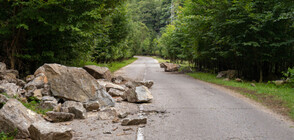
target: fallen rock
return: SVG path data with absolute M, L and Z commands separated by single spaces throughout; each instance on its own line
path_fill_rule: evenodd
M 123 96 L 125 91 L 119 90 L 114 88 L 110 88 L 108 92 L 110 95 L 115 97 L 119 96 Z
M 4 104 L 8 101 L 8 98 L 4 95 L 0 94 L 0 109 L 1 109 Z M 2 106 L 1 105 L 2 103 Z
M 44 73 L 40 73 L 35 77 L 37 78 L 35 78 L 31 81 L 25 85 L 25 88 L 29 86 L 33 86 L 32 85 L 36 87 L 37 88 L 43 88 L 46 83 L 47 85 L 48 81 L 48 80 Z
M 238 82 L 242 82 L 242 79 L 238 78 L 236 78 L 235 81 Z
M 170 63 L 162 63 L 161 62 L 160 67 L 165 69 L 165 72 L 174 72 L 179 70 L 180 66 L 181 65 Z
M 142 85 L 146 86 L 147 88 L 151 88 L 153 86 L 154 82 L 152 80 L 149 80 L 145 81 L 140 81 L 139 84 Z
M 23 87 L 27 84 L 26 83 L 24 80 L 18 79 L 17 80 L 16 86 L 17 85 L 21 87 Z
M 117 111 L 113 108 L 107 108 L 98 112 L 98 120 L 114 120 L 112 119 L 117 118 Z
M 54 109 L 58 102 L 57 101 L 54 97 L 49 96 L 46 96 L 42 97 L 41 103 L 41 107 L 45 109 Z
M 112 80 L 111 81 L 116 84 L 121 84 L 125 82 L 126 81 L 127 81 L 124 77 L 120 76 L 119 76 L 112 78 Z
M 50 87 L 48 84 L 45 84 L 43 89 L 42 90 L 42 95 L 45 96 L 51 96 Z
M 42 100 L 42 89 L 36 89 L 35 91 L 34 89 L 33 95 L 36 99 L 41 100 Z
M 95 78 L 94 78 L 85 70 L 81 68 L 73 67 L 67 67 L 62 65 L 56 64 L 45 64 L 37 70 L 36 69 L 35 75 L 37 75 L 41 73 L 44 73 L 47 78 L 51 88 L 52 95 L 58 97 L 66 99 L 71 100 L 82 102 L 86 102 L 95 100 L 99 101 L 100 105 L 105 106 L 114 106 L 115 102 L 110 95 L 106 92 L 104 90 L 101 85 L 98 84 Z
M 230 81 L 230 79 L 229 78 L 225 78 L 225 79 L 222 80 L 224 81 Z
M 5 93 L 10 97 L 19 97 L 20 95 L 25 93 L 25 91 L 14 83 L 4 83 L 0 85 L 0 92 Z
M 57 112 L 49 111 L 50 112 L 46 112 L 46 114 L 49 119 L 49 121 L 54 122 L 61 122 L 72 121 L 74 119 L 75 115 L 72 113 L 61 112 Z
M 28 75 L 28 77 L 27 75 L 25 79 L 26 81 L 27 82 L 33 81 L 32 80 L 36 77 L 33 75 Z
M 126 118 L 127 117 L 129 113 L 127 112 L 119 112 L 118 115 L 119 118 Z
M 255 87 L 257 86 L 253 83 L 251 83 L 251 86 Z
M 95 111 L 93 110 L 99 111 L 100 105 L 98 101 L 90 101 L 88 102 L 83 104 L 84 108 L 88 111 Z
M 7 71 L 6 70 L 6 64 L 1 62 L 0 63 L 0 73 Z
M 18 78 L 17 80 L 18 75 L 18 71 L 16 70 L 6 70 L 0 73 L 0 80 L 5 80 L 9 82 L 10 83 L 15 83 L 16 85 Z
M 105 87 L 106 91 L 109 91 L 111 88 L 120 90 L 124 91 L 125 89 L 125 88 L 121 86 L 107 81 L 99 79 L 99 80 L 96 81 L 102 86 Z
M 275 80 L 277 81 L 272 81 L 275 85 L 279 86 L 285 84 L 287 82 L 284 80 Z
M 141 117 L 137 118 L 127 118 L 123 120 L 122 119 L 121 125 L 123 126 L 136 125 L 147 124 L 147 118 L 143 117 L 145 118 L 139 118 Z
M 236 70 L 229 70 L 225 71 L 222 71 L 218 73 L 217 78 L 227 78 L 232 79 L 237 77 L 238 73 L 238 71 Z
M 153 99 L 153 97 L 151 93 L 148 89 L 147 87 L 143 86 L 139 86 L 134 89 L 130 89 L 125 92 L 124 97 L 129 102 L 135 103 L 136 101 L 136 103 L 149 102 Z
M 6 133 L 10 133 L 15 131 L 17 128 L 17 132 L 18 132 L 15 138 L 20 138 L 24 139 L 30 137 L 30 134 L 28 130 L 31 124 L 37 121 L 44 121 L 42 117 L 36 113 L 28 109 L 24 106 L 18 100 L 14 99 L 9 99 L 8 101 L 3 107 L 0 111 L 0 131 L 2 131 Z
M 31 137 L 32 140 L 68 140 L 72 139 L 73 135 L 72 129 L 64 126 L 61 126 L 59 125 L 46 122 L 36 122 L 32 124 L 31 124 L 28 130 L 29 130 Z
M 62 105 L 62 110 L 61 110 L 62 112 L 73 113 L 75 115 L 75 119 L 85 119 L 86 117 L 86 109 L 84 108 L 82 103 L 73 101 L 67 101 L 63 104 Z
M 87 65 L 83 67 L 84 69 L 96 79 L 105 79 L 110 81 L 111 79 L 111 74 L 110 70 L 106 67 L 101 67 L 93 65 Z

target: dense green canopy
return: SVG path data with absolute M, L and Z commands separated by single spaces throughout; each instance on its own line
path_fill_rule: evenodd
M 230 69 L 238 70 L 240 76 L 247 79 L 262 81 L 276 79 L 282 76 L 282 72 L 294 66 L 294 5 L 293 0 L 179 0 L 65 0 L 61 1 L 55 0 L 31 0 L 27 1 L 17 0 L 0 0 L 0 61 L 7 63 L 12 68 L 18 69 L 22 73 L 30 73 L 44 63 L 58 63 L 77 66 L 82 65 L 87 61 L 104 62 L 119 61 L 131 57 L 136 54 L 141 55 L 158 55 L 176 61 L 187 61 L 194 65 L 195 69 L 208 72 L 217 72 Z

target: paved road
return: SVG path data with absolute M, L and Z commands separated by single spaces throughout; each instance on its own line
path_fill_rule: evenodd
M 189 77 L 183 74 L 169 73 L 165 73 L 159 66 L 158 62 L 152 58 L 148 57 L 138 57 L 139 59 L 135 62 L 119 71 L 118 73 L 134 79 L 140 80 L 144 79 L 149 80 L 154 80 L 155 84 L 151 90 L 154 97 L 153 103 L 148 105 L 141 105 L 146 108 L 163 109 L 168 112 L 159 116 L 151 116 L 148 120 L 148 125 L 143 129 L 144 139 L 149 140 L 234 140 L 294 140 L 294 131 L 293 124 L 280 118 L 280 116 L 276 115 L 265 109 L 243 98 L 233 94 L 232 92 L 198 80 Z

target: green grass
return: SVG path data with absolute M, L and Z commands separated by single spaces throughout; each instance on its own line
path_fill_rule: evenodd
M 171 63 L 171 61 L 169 60 L 167 60 L 157 56 L 153 56 L 151 57 L 157 60 L 158 60 L 159 63 L 165 63 L 166 62 Z M 186 61 L 182 61 L 184 62 L 179 63 L 181 62 L 175 63 L 178 64 L 182 67 L 189 67 L 189 63 Z
M 138 59 L 134 57 L 132 58 L 118 62 L 104 63 L 87 62 L 86 61 L 85 65 L 94 65 L 102 67 L 108 67 L 111 72 L 114 72 L 122 68 L 123 67 L 128 65 L 132 63 L 136 60 Z
M 41 107 L 40 103 L 41 102 L 31 97 L 29 101 L 30 102 L 25 103 L 27 102 L 22 102 L 23 105 L 27 108 L 39 114 L 45 115 L 47 113 L 45 112 L 52 111 L 52 109 L 45 109 Z
M 294 120 L 294 89 L 289 86 L 285 85 L 286 86 L 277 86 L 271 83 L 253 83 L 257 86 L 256 87 L 252 86 L 250 82 L 237 82 L 233 80 L 229 81 L 225 81 L 222 79 L 218 79 L 215 74 L 203 73 L 198 72 L 196 73 L 189 73 L 188 75 L 197 79 L 211 83 L 222 85 L 235 90 L 248 97 L 264 104 L 285 115 L 287 115 Z M 282 108 L 286 108 L 287 109 L 282 109 Z
M 13 140 L 14 138 L 17 134 L 17 130 L 15 130 L 15 131 L 11 133 L 7 133 L 1 132 L 0 135 L 0 140 Z

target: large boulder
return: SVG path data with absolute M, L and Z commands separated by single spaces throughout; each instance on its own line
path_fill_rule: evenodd
M 133 88 L 135 89 L 131 88 L 125 92 L 124 98 L 129 102 L 136 103 L 150 102 L 153 98 L 153 97 L 151 93 L 148 89 L 148 88 L 144 86 L 140 86 L 135 88 Z
M 112 76 L 111 77 L 111 73 L 110 70 L 106 67 L 101 67 L 93 65 L 87 65 L 83 67 L 85 70 L 95 78 L 98 79 L 105 79 L 110 81 Z
M 10 133 L 15 131 L 16 129 L 17 131 L 16 139 L 17 138 L 22 138 L 24 139 L 30 137 L 30 133 L 29 133 L 28 129 L 32 123 L 39 121 L 44 121 L 42 117 L 36 113 L 28 109 L 24 106 L 18 100 L 14 99 L 10 99 L 3 107 L 0 111 L 0 131 L 2 131 L 6 133 Z
M 28 130 L 29 130 L 31 137 L 32 140 L 68 140 L 72 139 L 73 135 L 72 129 L 64 126 L 61 126 L 59 125 L 46 122 L 36 122 L 32 124 L 31 124 Z
M 74 114 L 76 119 L 85 119 L 86 117 L 86 110 L 83 105 L 82 103 L 73 101 L 67 101 L 63 104 L 62 105 L 62 110 L 60 111 Z
M 47 120 L 51 122 L 61 122 L 72 121 L 74 119 L 75 115 L 73 113 L 61 112 L 48 111 L 47 113 L 46 111 L 46 116 L 48 117 Z
M 237 77 L 238 75 L 238 71 L 234 70 L 229 70 L 225 71 L 222 71 L 218 73 L 217 78 L 227 78 L 232 79 Z
M 165 72 L 174 72 L 179 70 L 180 66 L 181 65 L 170 63 L 162 63 L 161 62 L 160 67 L 165 69 Z
M 46 76 L 51 88 L 51 91 L 52 95 L 57 97 L 81 102 L 85 102 L 97 100 L 99 101 L 100 105 L 105 106 L 114 106 L 115 102 L 109 94 L 97 83 L 96 79 L 91 76 L 87 71 L 81 68 L 73 67 L 67 67 L 62 65 L 56 64 L 45 64 L 38 69 L 36 70 L 35 75 L 42 73 Z

